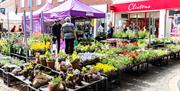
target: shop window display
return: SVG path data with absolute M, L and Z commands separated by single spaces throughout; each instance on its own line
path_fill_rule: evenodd
M 180 14 L 175 14 L 173 18 L 172 26 L 171 35 L 172 36 L 180 36 Z

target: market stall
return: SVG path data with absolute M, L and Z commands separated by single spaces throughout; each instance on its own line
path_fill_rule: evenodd
M 22 40 L 25 35 L 11 34 L 9 40 L 7 36 L 5 36 L 0 39 L 0 73 L 6 85 L 11 86 L 17 85 L 18 82 L 29 88 L 28 90 L 43 91 L 58 91 L 56 90 L 64 91 L 68 90 L 77 91 L 108 91 L 111 89 L 112 83 L 120 81 L 121 75 L 127 72 L 132 74 L 141 75 L 151 69 L 150 67 L 157 66 L 156 68 L 168 65 L 169 63 L 173 63 L 180 60 L 180 39 L 176 37 L 162 38 L 155 38 L 150 41 L 148 39 L 149 32 L 145 31 L 139 31 L 137 34 L 132 31 L 128 31 L 124 32 L 116 32 L 114 35 L 115 38 L 102 41 L 96 41 L 89 39 L 85 39 L 78 44 L 75 48 L 75 50 L 72 55 L 68 55 L 61 49 L 58 55 L 54 53 L 52 47 L 51 35 L 39 33 L 32 34 L 32 36 L 25 39 L 27 44 L 23 44 Z M 44 18 L 49 17 L 53 14 L 54 16 L 48 19 L 60 19 L 64 17 L 70 16 L 76 19 L 89 17 L 90 18 L 103 18 L 105 13 L 97 13 L 90 12 L 94 10 L 76 0 L 69 0 L 58 7 L 44 13 Z M 66 8 L 60 9 L 59 7 L 63 8 L 63 4 L 69 6 L 65 12 Z M 84 8 L 88 8 L 87 12 Z M 89 12 L 91 13 L 89 16 Z M 113 43 L 113 45 L 110 44 Z
M 44 21 L 47 21 L 45 17 L 44 20 L 42 20 L 43 14 L 42 13 L 49 10 L 53 8 L 53 5 L 51 3 L 47 3 L 39 9 L 33 12 L 33 18 L 32 16 L 33 24 L 33 32 L 42 32 L 46 30 L 43 30 L 47 28 L 43 28 L 42 30 L 42 22 L 45 26 L 46 24 Z M 30 30 L 30 15 L 29 14 L 31 13 L 27 12 L 26 15 L 26 30 L 29 34 Z M 21 24 L 24 26 L 24 23 Z M 24 20 L 23 18 L 22 23 Z
M 98 42 L 98 41 L 94 42 L 88 41 L 80 43 L 76 48 L 72 55 L 68 55 L 61 50 L 59 54 L 56 55 L 50 52 L 51 48 L 50 37 L 46 36 L 44 41 L 42 35 L 36 35 L 28 40 L 28 44 L 29 48 L 32 52 L 33 57 L 25 65 L 24 61 L 17 59 L 16 60 L 9 56 L 5 56 L 9 51 L 7 46 L 8 44 L 7 40 L 3 37 L 0 41 L 0 52 L 5 55 L 1 55 L 0 63 L 3 75 L 4 75 L 4 80 L 7 85 L 15 85 L 14 80 L 15 78 L 19 82 L 23 82 L 29 89 L 45 91 L 47 90 L 54 91 L 49 88 L 54 87 L 56 83 L 61 86 L 60 89 L 73 90 L 80 90 L 84 91 L 92 89 L 92 90 L 101 91 L 103 86 L 104 91 L 108 91 L 107 87 L 112 85 L 110 84 L 115 81 L 119 81 L 120 74 L 126 72 L 140 75 L 150 70 L 149 65 L 160 66 L 165 66 L 176 61 L 180 60 L 180 45 L 176 43 L 178 43 L 179 39 L 177 38 L 171 38 L 157 39 L 153 40 L 152 48 L 150 50 L 148 47 L 148 39 L 139 39 L 136 41 L 131 41 L 122 39 L 118 39 L 112 40 L 117 42 L 116 47 L 112 47 L 111 45 Z M 162 44 L 163 42 L 164 46 L 157 46 Z M 19 47 L 14 46 L 15 49 Z M 14 44 L 13 40 L 11 44 Z
M 44 17 L 47 17 L 51 19 L 60 19 L 70 16 L 68 17 L 77 18 L 84 18 L 82 17 L 87 18 L 103 18 L 105 17 L 105 13 L 104 13 L 89 6 L 83 3 L 78 0 L 67 0 L 67 1 L 52 9 L 44 13 Z

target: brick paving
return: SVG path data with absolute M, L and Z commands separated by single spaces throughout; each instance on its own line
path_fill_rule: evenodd
M 180 82 L 180 61 L 172 63 L 171 62 L 168 66 L 162 67 L 157 67 L 151 66 L 149 72 L 146 73 L 138 76 L 134 76 L 126 74 L 121 78 L 122 80 L 118 86 L 111 91 L 180 91 L 180 83 L 178 85 L 178 81 Z M 174 90 L 174 89 L 178 89 L 179 90 Z
M 0 79 L 0 91 L 26 91 L 24 87 L 22 85 L 18 85 L 13 87 L 9 87 L 6 85 L 4 83 L 1 77 Z

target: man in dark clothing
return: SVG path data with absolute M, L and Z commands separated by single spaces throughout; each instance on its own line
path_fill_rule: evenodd
M 111 21 L 108 25 L 109 29 L 108 30 L 108 38 L 112 38 L 113 36 L 114 29 L 112 25 L 112 23 Z
M 61 30 L 62 24 L 61 26 L 60 21 L 55 21 L 55 22 L 52 27 L 52 31 L 53 41 L 53 45 L 54 43 L 55 45 L 57 40 L 57 44 L 58 48 L 57 46 L 57 51 L 59 54 L 60 46 L 60 38 Z

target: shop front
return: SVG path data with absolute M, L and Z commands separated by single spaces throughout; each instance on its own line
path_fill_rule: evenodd
M 139 30 L 148 29 L 146 30 L 151 30 L 153 34 L 161 38 L 161 37 L 170 36 L 175 36 L 179 35 L 180 28 L 178 28 L 178 24 L 180 26 L 178 17 L 180 17 L 179 13 L 180 5 L 180 0 L 146 0 L 142 1 L 126 3 L 122 3 L 112 4 L 111 7 L 112 12 L 114 13 L 113 20 L 116 27 L 117 28 L 121 30 L 125 27 L 123 26 L 129 26 L 134 23 L 139 27 Z M 171 12 L 174 11 L 176 12 Z

